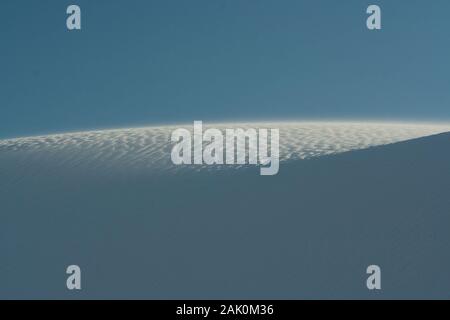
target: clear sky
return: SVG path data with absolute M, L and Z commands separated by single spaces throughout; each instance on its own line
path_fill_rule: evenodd
M 450 0 L 398 0 L 392 1 L 336 0 L 107 0 L 1 0 L 0 8 L 0 138 L 57 132 L 178 122 L 235 120 L 308 119 L 352 118 L 377 119 L 450 120 Z M 379 4 L 382 9 L 382 31 L 369 31 L 366 27 L 366 9 L 369 4 Z M 76 3 L 82 8 L 82 31 L 66 30 L 66 7 Z

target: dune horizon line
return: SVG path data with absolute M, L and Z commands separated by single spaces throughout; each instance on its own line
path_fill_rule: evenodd
M 278 124 L 282 125 L 297 124 L 355 124 L 359 125 L 363 124 L 372 125 L 376 124 L 391 125 L 408 125 L 448 127 L 448 131 L 450 131 L 450 120 L 425 120 L 393 119 L 389 120 L 370 118 L 372 119 L 356 118 L 305 118 L 303 119 L 276 119 L 246 120 L 242 119 L 234 121 L 230 120 L 221 121 L 219 120 L 207 120 L 203 121 L 206 127 L 218 125 L 223 126 L 225 125 L 235 127 L 249 125 L 274 125 Z M 11 140 L 57 136 L 62 135 L 67 135 L 89 133 L 95 133 L 117 131 L 140 129 L 165 128 L 169 128 L 191 126 L 196 119 L 189 121 L 180 121 L 130 125 L 112 126 L 102 126 L 95 128 L 90 128 L 70 129 L 66 131 L 58 130 L 51 132 L 17 135 L 9 137 L 0 137 L 0 142 Z

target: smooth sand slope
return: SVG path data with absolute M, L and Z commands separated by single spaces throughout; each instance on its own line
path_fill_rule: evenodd
M 54 143 L 59 139 L 34 138 L 2 142 L 0 157 L 2 184 L 0 191 L 0 298 L 350 298 L 450 298 L 450 169 L 450 137 L 448 133 L 301 161 L 285 161 L 277 176 L 262 177 L 255 168 L 226 171 L 191 170 L 159 176 L 140 174 L 126 176 L 85 174 L 83 147 L 74 153 L 74 146 L 90 145 L 96 136 L 113 132 L 85 134 L 94 138 L 77 140 L 76 136 L 69 139 L 70 143 Z M 331 137 L 339 136 L 336 132 L 353 132 L 340 137 L 341 147 L 371 145 L 375 139 L 393 143 L 392 134 L 357 134 L 349 129 L 328 128 Z M 65 163 L 73 170 L 61 170 L 44 166 L 45 152 L 38 159 L 35 154 L 43 145 L 59 154 L 63 150 L 70 151 Z M 76 293 L 65 290 L 65 268 L 71 264 L 81 265 L 83 277 L 83 291 Z M 370 292 L 365 288 L 366 266 L 377 263 L 382 269 L 382 292 Z M 118 158 L 109 142 L 102 157 Z M 124 159 L 128 156 L 121 146 L 118 150 Z M 435 129 L 422 130 L 422 134 L 440 131 Z M 415 127 L 409 131 L 410 136 L 418 134 Z M 396 135 L 395 139 L 402 140 L 407 135 Z M 395 127 L 394 132 L 406 132 Z M 293 143 L 291 149 L 300 148 Z

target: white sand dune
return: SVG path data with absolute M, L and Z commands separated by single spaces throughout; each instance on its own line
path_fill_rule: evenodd
M 187 124 L 183 126 L 166 126 L 79 132 L 0 140 L 0 162 L 5 166 L 12 164 L 26 168 L 32 163 L 41 163 L 54 168 L 87 168 L 95 170 L 110 169 L 142 170 L 163 172 L 177 169 L 171 162 L 170 157 L 171 146 L 170 137 L 172 130 L 181 127 L 192 130 L 192 124 Z M 214 127 L 219 129 L 232 128 L 280 128 L 280 161 L 304 159 L 393 143 L 450 131 L 450 124 L 401 123 L 365 122 L 280 122 L 266 123 L 249 123 L 231 124 L 225 123 L 209 125 L 205 124 L 203 128 Z
M 23 139 L 2 142 L 0 157 L 0 299 L 248 299 L 448 299 L 450 290 L 450 199 L 450 133 L 446 133 L 307 161 L 285 161 L 278 175 L 267 178 L 246 170 L 229 170 L 224 174 L 187 170 L 183 174 L 149 175 L 121 175 L 114 171 L 107 171 L 107 175 L 96 175 L 99 164 L 133 159 L 155 163 L 154 155 L 165 161 L 167 131 L 150 128 Z M 302 124 L 285 124 L 281 128 L 285 138 L 290 137 L 290 144 L 284 143 L 284 160 L 291 151 L 291 158 L 300 158 L 397 141 L 434 133 L 447 128 L 421 126 Z M 65 271 L 68 264 L 77 264 L 82 268 L 83 290 L 74 294 L 65 287 Z M 382 269 L 382 291 L 375 292 L 366 289 L 366 267 L 377 263 Z M 37 155 L 47 162 L 59 158 L 62 170 L 37 162 Z M 161 152 L 151 143 L 152 137 L 161 139 Z M 91 163 L 96 171 L 84 173 L 86 163 Z

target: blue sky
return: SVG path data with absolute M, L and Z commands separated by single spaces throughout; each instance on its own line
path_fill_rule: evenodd
M 178 122 L 235 120 L 308 119 L 352 118 L 377 119 L 450 120 L 450 27 L 449 20 L 450 4 L 448 0 L 345 1 L 323 0 L 194 0 L 190 1 L 160 0 L 89 0 L 45 0 L 39 1 L 1 0 L 0 8 L 0 138 L 57 132 Z M 82 31 L 69 32 L 66 28 L 66 6 L 77 3 L 82 9 Z M 369 4 L 381 5 L 383 29 L 379 32 L 366 30 L 366 9 Z

